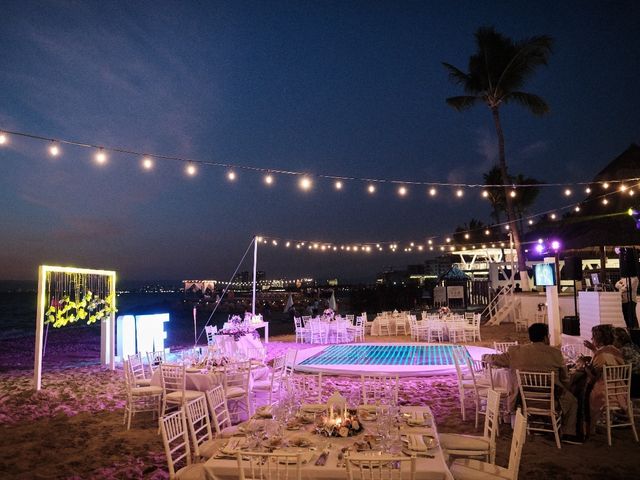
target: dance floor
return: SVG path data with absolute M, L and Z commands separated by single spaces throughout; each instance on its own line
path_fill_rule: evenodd
M 326 345 L 299 350 L 295 369 L 302 372 L 350 375 L 371 374 L 385 374 L 405 376 L 413 376 L 436 375 L 453 373 L 455 369 L 452 353 L 454 345 L 444 344 L 410 343 L 404 344 L 375 344 Z M 471 346 L 467 346 L 466 350 L 468 355 L 475 359 L 479 359 L 485 353 L 493 353 L 493 349 Z

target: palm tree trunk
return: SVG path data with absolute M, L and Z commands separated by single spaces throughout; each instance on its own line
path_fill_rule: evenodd
M 518 270 L 524 273 L 520 276 L 526 275 L 526 263 L 520 239 L 520 232 L 517 223 L 510 191 L 508 186 L 509 180 L 506 163 L 506 159 L 504 141 L 504 136 L 500 120 L 499 111 L 498 107 L 491 107 L 499 145 L 499 164 L 502 176 L 502 182 L 504 186 L 506 205 L 507 220 L 509 221 L 510 232 L 512 232 L 514 245 L 518 260 Z

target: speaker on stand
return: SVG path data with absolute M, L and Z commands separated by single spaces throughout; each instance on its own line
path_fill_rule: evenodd
M 633 285 L 629 278 L 638 276 L 639 267 L 637 251 L 633 248 L 627 247 L 621 247 L 619 250 L 619 263 L 621 279 L 626 279 L 627 293 L 627 302 L 623 302 L 623 310 L 625 321 L 630 331 L 637 323 L 634 306 L 631 302 L 633 297 L 631 289 Z
M 563 333 L 569 335 L 579 335 L 579 319 L 577 309 L 577 292 L 576 281 L 583 281 L 582 259 L 579 257 L 572 256 L 564 258 L 564 265 L 562 273 L 562 278 L 565 280 L 573 280 L 574 308 L 574 316 L 565 316 L 562 321 L 563 325 Z

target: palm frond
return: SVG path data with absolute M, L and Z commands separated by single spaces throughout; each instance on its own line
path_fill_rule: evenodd
M 537 115 L 543 115 L 549 112 L 549 106 L 541 97 L 535 94 L 517 91 L 512 91 L 503 97 L 503 101 L 506 103 L 513 101 L 527 108 L 533 113 Z
M 453 83 L 465 86 L 469 79 L 469 75 L 458 68 L 446 62 L 442 62 L 442 64 L 448 72 L 448 77 Z
M 450 97 L 446 99 L 446 103 L 453 108 L 459 111 L 462 111 L 470 108 L 476 104 L 477 102 L 481 100 L 481 97 L 475 96 L 456 96 L 454 97 Z

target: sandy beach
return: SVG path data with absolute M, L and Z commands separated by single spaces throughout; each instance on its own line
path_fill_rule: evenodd
M 20 347 L 10 340 L 0 342 L 2 372 L 0 376 L 0 473 L 2 479 L 167 479 L 166 461 L 156 423 L 146 414 L 138 414 L 128 432 L 123 425 L 124 388 L 121 368 L 113 372 L 95 365 L 98 349 L 94 337 L 81 335 L 72 342 L 64 341 L 64 333 L 50 340 L 46 359 L 42 392 L 32 391 L 32 350 L 24 345 Z M 608 447 L 603 429 L 581 446 L 563 444 L 559 451 L 550 435 L 532 435 L 527 438 L 521 463 L 520 478 L 570 479 L 628 479 L 640 477 L 640 464 L 635 456 L 640 450 L 640 445 L 634 442 L 630 429 L 614 431 L 614 447 Z M 475 433 L 472 420 L 462 423 L 455 375 L 401 379 L 399 402 L 429 405 L 433 409 L 440 432 Z M 526 341 L 526 333 L 516 333 L 512 325 L 482 328 L 483 341 L 477 345 L 491 346 L 494 340 L 513 340 Z M 268 346 L 269 358 L 288 348 L 306 348 L 295 343 L 292 335 L 275 337 Z M 503 426 L 498 442 L 497 464 L 507 466 L 511 430 Z M 353 380 L 337 377 L 326 380 L 325 395 L 335 389 L 343 391 L 358 387 Z M 408 341 L 408 337 L 372 337 L 367 341 L 390 342 Z

